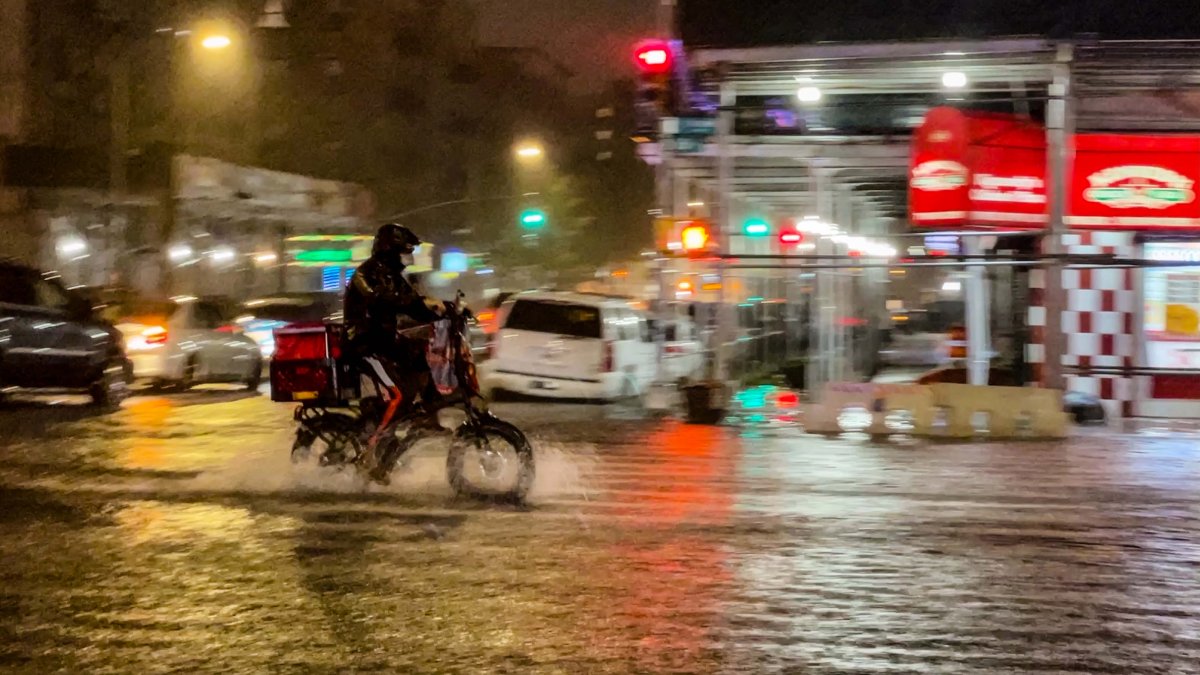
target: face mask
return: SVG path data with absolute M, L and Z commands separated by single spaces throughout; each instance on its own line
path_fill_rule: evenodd
M 410 266 L 414 264 L 415 260 L 413 254 L 407 253 L 405 254 L 401 254 L 400 259 L 401 263 L 405 266 Z

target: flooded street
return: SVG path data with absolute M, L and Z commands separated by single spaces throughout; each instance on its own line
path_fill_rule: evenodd
M 363 490 L 349 477 L 290 466 L 291 409 L 260 398 L 198 392 L 184 396 L 138 398 L 114 416 L 90 417 L 85 409 L 18 404 L 0 411 L 0 665 L 4 672 L 128 673 L 169 672 L 618 673 L 655 672 L 1200 673 L 1200 435 L 1186 431 L 1087 431 L 1065 444 L 894 444 L 704 427 L 641 418 L 625 407 L 504 404 L 497 413 L 523 426 L 535 440 L 539 473 L 528 511 L 456 500 L 446 486 L 438 442 L 420 446 L 411 468 L 390 487 Z

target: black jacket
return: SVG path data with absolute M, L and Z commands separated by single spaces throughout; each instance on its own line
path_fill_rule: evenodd
M 399 317 L 405 316 L 419 323 L 428 323 L 438 320 L 439 316 L 426 305 L 424 299 L 403 276 L 403 268 L 391 265 L 373 256 L 360 265 L 353 275 L 346 292 L 344 303 L 344 318 L 348 340 L 352 346 L 363 348 L 369 345 L 395 345 Z

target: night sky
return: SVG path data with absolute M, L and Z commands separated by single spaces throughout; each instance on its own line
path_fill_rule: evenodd
M 1091 32 L 1105 37 L 1200 38 L 1200 7 L 1195 0 L 681 0 L 681 30 L 689 45 L 731 46 L 809 42 L 1038 34 L 1065 37 Z M 629 54 L 633 43 L 655 32 L 657 0 L 475 0 L 479 10 L 481 36 L 485 43 L 515 46 L 542 46 L 578 74 L 573 85 L 577 90 L 596 89 L 608 78 L 633 75 Z
M 484 43 L 508 46 L 538 46 L 544 48 L 577 74 L 572 86 L 578 90 L 594 90 L 602 87 L 605 81 L 618 77 L 629 77 L 634 74 L 631 56 L 632 45 L 640 38 L 647 37 L 654 32 L 657 0 L 476 0 L 480 21 L 480 35 Z

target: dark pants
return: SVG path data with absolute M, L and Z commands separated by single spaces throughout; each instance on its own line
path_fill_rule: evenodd
M 407 411 L 415 404 L 418 396 L 429 406 L 435 405 L 439 396 L 433 383 L 426 355 L 427 344 L 423 341 L 399 339 L 388 342 L 376 339 L 352 346 L 362 362 L 362 371 L 386 392 L 390 398 L 399 396 L 401 409 Z

